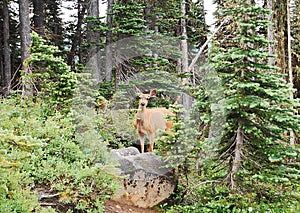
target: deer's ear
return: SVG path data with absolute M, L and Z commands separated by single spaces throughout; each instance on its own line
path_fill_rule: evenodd
M 134 89 L 135 93 L 139 96 L 141 94 L 143 93 L 138 89 L 140 88 L 134 87 Z
M 156 93 L 156 89 L 153 89 L 150 93 L 150 97 L 155 97 Z

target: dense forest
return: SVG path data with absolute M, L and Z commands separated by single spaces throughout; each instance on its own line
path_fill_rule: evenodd
M 123 177 L 119 175 L 118 164 L 111 158 L 110 150 L 132 146 L 139 147 L 139 139 L 132 123 L 139 103 L 133 88 L 138 88 L 145 94 L 156 88 L 156 98 L 149 100 L 149 107 L 166 107 L 174 113 L 172 134 L 164 134 L 156 139 L 154 153 L 166 161 L 174 170 L 176 185 L 173 195 L 166 201 L 154 207 L 157 212 L 300 212 L 300 117 L 300 8 L 298 0 L 215 0 L 214 25 L 208 25 L 204 0 L 173 0 L 167 1 L 147 0 L 1 0 L 0 6 L 0 212 L 105 212 L 105 202 L 110 199 L 119 187 Z

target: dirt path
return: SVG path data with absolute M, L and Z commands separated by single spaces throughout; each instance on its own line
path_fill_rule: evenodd
M 117 202 L 116 201 L 108 200 L 105 204 L 105 213 L 161 213 L 160 211 L 149 209 L 140 208 L 133 206 L 128 205 Z

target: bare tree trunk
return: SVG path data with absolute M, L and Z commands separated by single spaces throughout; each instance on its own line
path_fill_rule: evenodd
M 274 40 L 274 31 L 273 26 L 272 24 L 268 26 L 268 41 L 272 41 L 273 42 Z M 268 53 L 272 55 L 276 54 L 275 53 L 275 48 L 273 43 L 270 43 L 269 42 L 268 49 Z M 267 7 L 269 10 L 273 11 L 273 3 L 274 3 L 273 0 L 268 0 L 267 3 Z M 269 65 L 274 66 L 275 64 L 275 59 L 272 57 L 268 59 Z M 273 23 L 273 15 L 274 13 L 272 12 L 273 13 L 269 16 L 268 20 L 271 22 L 269 23 Z
M 106 35 L 106 55 L 105 60 L 106 58 L 105 71 L 105 81 L 107 82 L 112 80 L 112 74 L 113 63 L 112 46 L 111 48 L 112 40 L 113 33 L 112 32 L 113 16 L 112 11 L 113 13 L 113 8 L 114 0 L 108 0 L 107 3 L 107 25 L 108 29 Z
M 40 37 L 44 37 L 45 35 L 45 25 L 44 20 L 45 16 L 44 9 L 45 0 L 33 0 L 33 10 L 34 14 L 33 18 L 34 24 L 34 29 L 38 34 Z
M 28 80 L 27 76 L 31 75 L 31 71 L 28 66 L 24 64 L 25 60 L 30 57 L 29 48 L 31 44 L 30 29 L 29 7 L 29 0 L 19 0 L 19 4 L 20 22 L 20 27 L 21 47 L 21 58 L 23 74 L 22 81 L 22 98 L 31 96 L 33 92 L 32 90 L 32 86 Z
M 86 9 L 86 5 L 84 4 L 82 4 L 81 0 L 78 0 L 78 13 L 76 29 L 75 35 L 76 34 L 75 38 L 73 41 L 70 51 L 68 55 L 68 65 L 70 65 L 74 70 L 75 60 L 76 51 L 78 51 L 78 55 L 80 55 L 80 50 L 79 48 L 81 44 L 82 36 L 82 26 Z M 82 63 L 82 60 L 80 56 L 79 59 L 79 63 Z M 82 7 L 80 6 L 83 5 Z
M 0 98 L 2 94 L 1 95 L 2 91 L 2 86 L 6 85 L 5 84 L 4 79 L 4 74 L 5 76 L 4 72 L 3 57 L 3 46 L 0 41 L 0 87 L 1 85 L 0 92 Z
M 187 39 L 188 35 L 187 34 L 187 26 L 186 19 L 184 17 L 186 14 L 186 0 L 183 0 L 181 5 L 181 9 L 183 18 L 181 18 L 181 24 L 182 34 L 181 34 L 183 38 L 181 41 L 182 59 L 181 57 L 182 65 L 182 71 L 185 72 L 187 71 L 188 67 L 188 46 Z
M 236 180 L 235 176 L 236 174 L 240 169 L 242 165 L 242 152 L 244 139 L 243 138 L 243 131 L 240 125 L 239 125 L 236 136 L 234 154 L 233 159 L 232 166 L 230 174 L 230 177 L 231 189 L 234 189 L 236 185 Z
M 8 94 L 11 86 L 11 77 L 12 79 L 11 70 L 11 52 L 9 42 L 10 35 L 9 28 L 9 17 L 8 2 L 9 1 L 5 0 L 3 2 L 3 44 L 4 64 L 4 85 L 5 89 L 4 93 L 7 94 Z
M 178 60 L 179 72 L 187 72 L 188 68 L 188 48 L 187 37 L 188 39 L 187 30 L 187 24 L 185 16 L 186 16 L 186 0 L 182 0 L 181 5 L 182 19 L 181 17 L 180 23 L 181 35 L 183 38 L 180 43 L 180 48 L 182 53 L 182 57 L 179 59 Z M 182 104 L 184 109 L 185 109 L 184 116 L 186 118 L 188 117 L 190 108 L 191 108 L 192 103 L 192 99 L 191 98 L 188 94 L 184 93 L 181 98 L 179 102 Z M 187 80 L 188 79 L 183 79 L 183 82 L 186 82 Z
M 288 0 L 287 3 L 287 28 L 288 42 L 287 47 L 288 45 L 288 76 L 289 78 L 288 83 L 292 85 L 293 85 L 293 78 L 292 61 L 292 54 L 291 37 L 291 29 L 290 24 L 291 26 L 290 19 L 290 0 Z M 290 145 L 295 146 L 295 135 L 292 129 L 290 132 Z M 293 93 L 291 90 L 290 95 L 290 99 L 293 100 L 294 98 Z
M 88 66 L 93 72 L 93 76 L 96 80 L 96 82 L 99 82 L 103 80 L 103 76 L 101 75 L 101 71 L 100 60 L 98 60 L 98 55 L 100 39 L 100 35 L 98 31 L 93 28 L 97 28 L 97 24 L 99 17 L 99 0 L 88 0 L 87 5 L 88 3 L 87 10 L 87 16 L 91 17 L 95 20 L 89 20 L 87 24 L 88 33 L 87 34 L 87 41 L 90 45 L 87 51 L 87 58 Z
M 287 23 L 287 19 L 286 21 L 287 15 L 286 16 L 287 10 L 287 2 L 282 0 L 273 0 L 276 5 L 276 7 L 274 7 L 274 13 L 276 14 L 276 18 L 274 19 L 276 32 L 276 39 L 277 43 L 276 46 L 277 64 L 280 68 L 280 72 L 286 74 L 287 72 Z

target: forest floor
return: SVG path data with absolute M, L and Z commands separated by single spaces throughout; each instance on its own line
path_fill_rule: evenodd
M 124 204 L 116 201 L 108 200 L 105 204 L 105 213 L 161 213 L 161 212 L 156 210 L 150 209 L 141 208 L 129 205 Z

